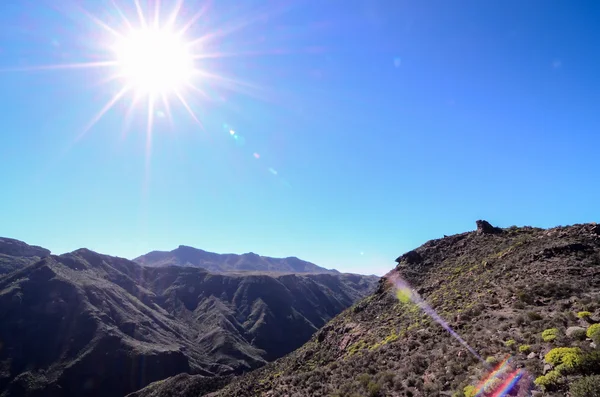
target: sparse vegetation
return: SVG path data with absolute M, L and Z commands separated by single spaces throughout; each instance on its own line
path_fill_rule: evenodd
M 527 354 L 531 352 L 531 348 L 530 345 L 520 345 L 518 349 L 519 351 L 519 352 Z
M 571 397 L 600 397 L 600 375 L 593 376 L 587 376 L 576 380 L 571 384 L 569 389 Z
M 547 329 L 542 332 L 542 340 L 545 342 L 550 342 L 555 341 L 560 331 L 556 328 L 550 328 L 552 329 Z
M 474 384 L 511 351 L 511 366 L 523 368 L 535 379 L 535 387 L 545 397 L 567 395 L 577 380 L 600 374 L 600 349 L 594 349 L 573 330 L 579 327 L 585 332 L 576 310 L 595 312 L 599 303 L 597 287 L 600 283 L 600 263 L 586 246 L 600 253 L 600 243 L 589 224 L 548 230 L 521 228 L 492 235 L 466 233 L 428 242 L 407 259 L 399 258 L 398 272 L 465 341 L 487 361 L 481 364 L 440 326 L 401 293 L 404 304 L 389 285 L 382 283 L 378 291 L 339 315 L 302 347 L 276 362 L 242 376 L 217 393 L 217 397 L 239 397 L 270 395 L 274 397 L 337 396 L 341 397 L 398 396 L 420 397 L 446 395 L 474 397 Z M 544 353 L 546 357 L 540 359 L 537 353 Z
M 591 317 L 592 313 L 588 311 L 581 311 L 577 313 L 577 317 L 581 319 L 587 319 Z
M 591 339 L 596 343 L 599 344 L 600 342 L 600 324 L 593 324 L 591 325 L 590 325 L 586 332 L 586 336 Z

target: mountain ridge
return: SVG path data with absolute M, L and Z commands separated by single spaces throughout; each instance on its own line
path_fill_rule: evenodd
M 328 320 L 373 289 L 375 278 L 344 274 L 215 274 L 199 268 L 171 266 L 145 267 L 126 259 L 99 254 L 85 248 L 67 254 L 46 256 L 0 277 L 0 396 L 79 396 L 124 395 L 139 389 L 152 382 L 182 373 L 188 373 L 211 377 L 239 373 L 258 367 L 298 347 Z
M 594 223 L 544 229 L 531 227 L 496 228 L 485 222 L 477 222 L 477 230 L 429 241 L 397 258 L 397 264 L 379 283 L 376 291 L 336 316 L 299 349 L 263 367 L 234 379 L 220 391 L 206 390 L 204 395 L 213 397 L 246 396 L 393 396 L 475 396 L 480 379 L 488 379 L 485 390 L 477 395 L 492 396 L 506 379 L 502 373 L 488 378 L 490 369 L 510 356 L 509 368 L 520 374 L 506 395 L 520 395 L 589 397 L 594 395 L 594 374 L 600 374 L 600 330 L 595 329 L 600 319 L 600 226 Z M 573 353 L 571 367 L 565 367 L 556 357 Z M 399 277 L 413 288 L 397 287 L 394 281 Z M 428 304 L 417 306 L 411 297 L 421 297 Z M 156 385 L 152 390 L 152 397 L 165 396 Z M 466 345 L 451 335 L 447 329 L 457 332 Z M 185 381 L 187 385 L 202 386 L 192 378 Z M 135 397 L 147 396 L 143 389 Z M 470 353 L 467 346 L 479 356 Z
M 219 254 L 180 244 L 176 249 L 169 251 L 151 251 L 132 260 L 135 262 L 147 266 L 156 267 L 173 265 L 180 266 L 199 267 L 214 272 L 251 271 L 276 272 L 307 273 L 340 273 L 334 269 L 327 269 L 295 257 L 277 258 L 262 256 L 252 252 L 241 254 Z

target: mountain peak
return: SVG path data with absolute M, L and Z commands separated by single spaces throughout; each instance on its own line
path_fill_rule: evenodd
M 42 257 L 50 255 L 51 251 L 44 248 L 38 246 L 30 245 L 22 241 L 14 239 L 4 237 L 0 237 L 0 254 L 23 257 Z

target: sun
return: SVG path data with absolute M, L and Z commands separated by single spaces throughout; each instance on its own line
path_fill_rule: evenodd
M 113 48 L 118 71 L 117 77 L 138 94 L 145 95 L 165 95 L 179 92 L 193 82 L 194 72 L 194 57 L 189 44 L 182 35 L 165 28 L 146 27 L 133 30 L 124 35 L 117 38 Z
M 106 88 L 107 100 L 94 115 L 74 139 L 69 148 L 85 137 L 103 117 L 117 107 L 124 112 L 123 135 L 131 131 L 141 134 L 145 137 L 145 186 L 150 179 L 150 162 L 153 146 L 154 126 L 160 123 L 169 128 L 173 128 L 173 117 L 180 117 L 182 107 L 196 124 L 191 129 L 207 132 L 198 114 L 207 115 L 206 110 L 211 102 L 221 106 L 228 92 L 260 97 L 261 87 L 224 73 L 221 67 L 215 67 L 215 60 L 241 56 L 257 55 L 261 52 L 235 50 L 235 33 L 265 19 L 273 10 L 257 10 L 223 22 L 217 28 L 211 22 L 211 0 L 110 0 L 110 5 L 96 6 L 93 13 L 82 5 L 75 4 L 69 10 L 69 17 L 81 18 L 91 29 L 86 41 L 90 48 L 77 54 L 81 61 L 0 70 L 4 71 L 81 70 L 101 70 L 106 71 L 100 81 Z M 223 51 L 221 47 L 226 37 L 229 51 Z M 90 0 L 90 4 L 101 3 Z

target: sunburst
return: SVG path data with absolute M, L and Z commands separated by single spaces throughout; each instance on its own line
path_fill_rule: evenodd
M 167 11 L 160 0 L 149 0 L 142 3 L 138 0 L 110 1 L 109 9 L 102 9 L 102 14 L 109 17 L 103 19 L 98 12 L 93 13 L 77 5 L 77 13 L 91 22 L 101 40 L 92 40 L 102 56 L 82 62 L 35 66 L 24 68 L 6 69 L 2 71 L 23 71 L 69 69 L 106 69 L 104 83 L 117 83 L 113 94 L 77 135 L 74 142 L 79 141 L 109 112 L 119 103 L 128 102 L 125 120 L 129 119 L 134 111 L 145 112 L 146 168 L 147 174 L 151 156 L 155 114 L 165 115 L 172 124 L 172 108 L 179 105 L 200 128 L 204 129 L 192 103 L 211 100 L 219 95 L 208 95 L 215 90 L 206 91 L 207 87 L 239 92 L 246 95 L 257 96 L 262 89 L 257 86 L 198 66 L 203 60 L 246 55 L 250 53 L 230 53 L 206 50 L 215 47 L 218 40 L 248 26 L 266 13 L 255 13 L 214 31 L 204 31 L 199 35 L 194 27 L 207 16 L 210 0 L 203 1 L 192 16 L 184 10 L 184 0 L 165 2 L 173 7 Z

